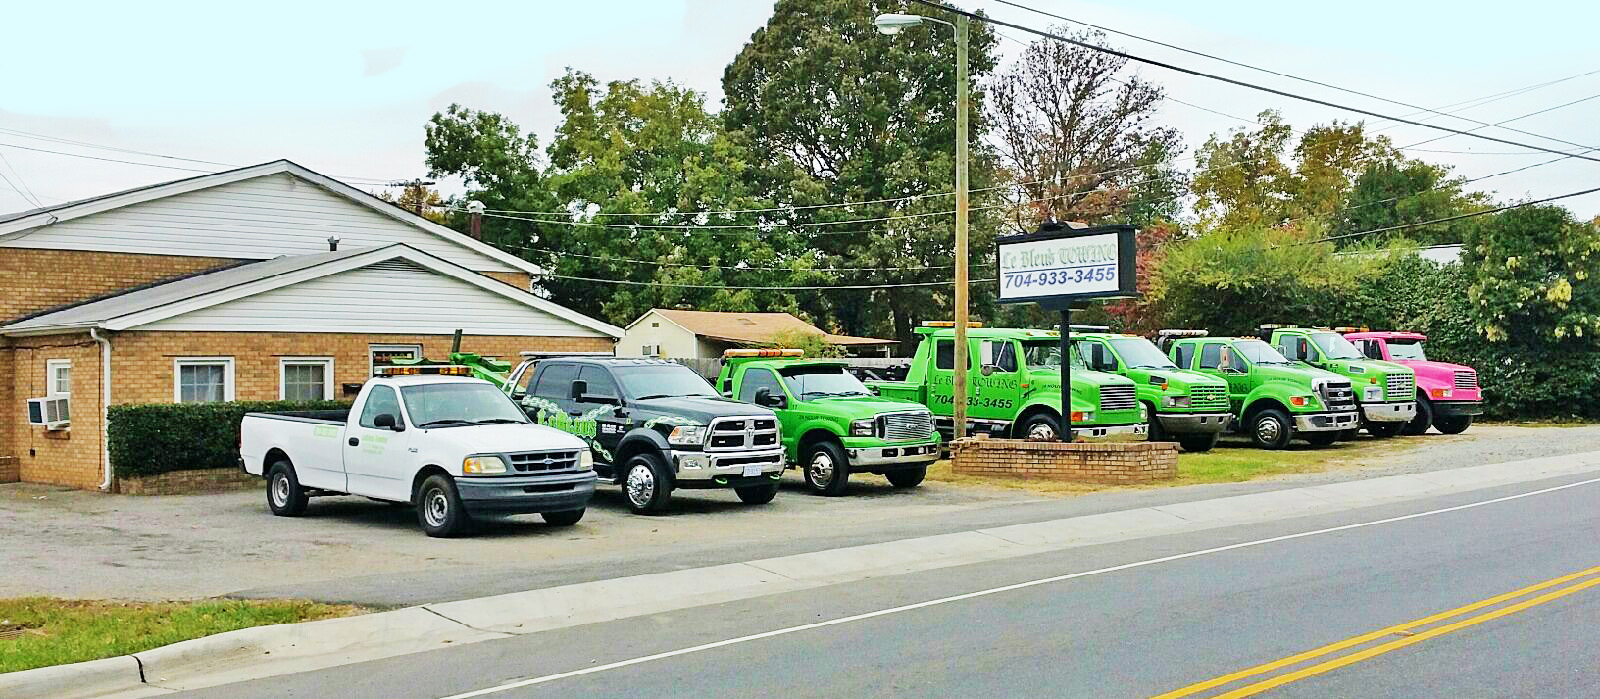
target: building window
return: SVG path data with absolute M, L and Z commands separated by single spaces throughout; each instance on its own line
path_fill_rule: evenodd
M 375 376 L 379 367 L 391 364 L 395 359 L 405 359 L 412 360 L 422 358 L 422 347 L 418 344 L 375 344 L 369 346 L 369 376 Z
M 181 403 L 200 403 L 234 401 L 234 362 L 232 357 L 206 357 L 202 358 L 180 358 L 175 360 L 175 401 Z
M 46 384 L 48 397 L 70 397 L 71 391 L 71 360 L 47 360 L 47 371 Z
M 333 358 L 281 358 L 280 363 L 280 400 L 301 401 L 331 400 L 333 396 Z

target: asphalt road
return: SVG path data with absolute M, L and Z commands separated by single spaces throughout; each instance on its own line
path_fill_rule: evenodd
M 1121 697 L 1158 695 L 1266 664 L 1269 668 L 1182 696 L 1247 696 L 1268 684 L 1271 697 L 1597 696 L 1600 686 L 1600 482 L 1494 502 L 1486 501 L 1584 481 L 1573 477 L 1330 515 L 1142 540 L 894 577 L 560 630 L 175 695 L 185 697 L 445 697 L 488 690 L 483 696 L 860 696 L 864 695 Z

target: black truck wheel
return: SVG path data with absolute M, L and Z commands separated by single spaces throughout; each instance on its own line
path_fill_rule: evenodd
M 1374 437 L 1379 438 L 1391 438 L 1399 435 L 1406 427 L 1407 423 L 1395 422 L 1369 422 L 1366 426 L 1367 431 Z
M 774 499 L 779 490 L 779 485 L 775 483 L 759 485 L 747 486 L 735 488 L 736 493 L 741 501 L 747 504 L 756 505 L 769 503 Z
M 267 486 L 267 498 L 270 510 L 275 516 L 292 517 L 303 515 L 308 503 L 308 496 L 304 488 L 299 484 L 292 466 L 287 460 L 280 460 L 272 464 L 268 471 Z
M 1033 415 L 1026 419 L 1014 432 L 1013 437 L 1032 441 L 1061 441 L 1061 431 L 1060 422 L 1052 416 L 1041 412 Z
M 1333 445 L 1338 440 L 1341 433 L 1340 431 L 1324 431 L 1322 432 L 1311 432 L 1302 434 L 1301 437 L 1313 446 L 1320 447 L 1325 447 Z
M 816 494 L 827 496 L 837 496 L 845 493 L 850 473 L 850 465 L 846 455 L 840 446 L 830 441 L 822 441 L 814 444 L 806 451 L 801 466 L 806 484 Z
M 465 532 L 472 523 L 463 505 L 453 480 L 445 475 L 434 475 L 427 478 L 420 487 L 417 502 L 417 516 L 424 533 L 431 537 L 453 537 Z
M 1174 439 L 1163 427 L 1151 403 L 1142 403 L 1145 409 L 1145 417 L 1147 424 L 1147 441 L 1154 442 L 1159 442 L 1174 441 Z
M 642 452 L 629 458 L 624 464 L 622 470 L 622 484 L 624 495 L 632 511 L 636 514 L 658 514 L 665 510 L 670 500 L 672 488 L 671 478 L 660 456 L 650 452 Z
M 916 487 L 922 483 L 926 475 L 926 466 L 912 468 L 897 469 L 886 472 L 885 476 L 892 486 L 902 489 Z
M 1417 411 L 1415 417 L 1403 427 L 1403 434 L 1413 436 L 1425 434 L 1434 421 L 1434 411 L 1430 402 L 1425 398 L 1419 396 L 1417 403 Z
M 1451 435 L 1459 434 L 1467 430 L 1473 422 L 1473 416 L 1469 415 L 1463 416 L 1440 416 L 1435 418 L 1433 426 L 1442 434 Z
M 548 525 L 559 527 L 563 527 L 575 525 L 582 519 L 585 513 L 585 509 L 577 509 L 557 512 L 549 512 L 541 513 L 541 516 Z
M 1220 439 L 1220 433 L 1212 433 L 1208 434 L 1199 434 L 1181 435 L 1176 439 L 1185 452 L 1200 453 L 1208 452 L 1214 448 Z
M 1249 433 L 1252 440 L 1258 447 L 1271 450 L 1284 449 L 1293 437 L 1293 428 L 1289 418 L 1283 411 L 1272 408 L 1262 410 L 1255 414 L 1250 422 Z

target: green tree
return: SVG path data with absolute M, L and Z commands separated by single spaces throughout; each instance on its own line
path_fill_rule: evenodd
M 1490 207 L 1486 195 L 1462 192 L 1463 179 L 1448 177 L 1449 168 L 1416 160 L 1370 162 L 1356 179 L 1343 207 L 1337 213 L 1333 232 L 1339 236 L 1440 219 Z M 1469 229 L 1482 223 L 1474 218 L 1455 222 L 1355 237 L 1380 240 L 1403 237 L 1425 245 L 1461 243 Z
M 1476 274 L 1467 291 L 1477 326 L 1488 341 L 1516 346 L 1542 347 L 1553 353 L 1561 351 L 1594 351 L 1600 330 L 1600 241 L 1600 227 L 1576 222 L 1567 210 L 1558 206 L 1530 206 L 1502 212 L 1485 224 L 1470 230 L 1461 261 Z

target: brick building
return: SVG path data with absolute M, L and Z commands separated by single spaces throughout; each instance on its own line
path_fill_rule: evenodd
M 464 330 L 463 350 L 510 358 L 522 351 L 610 351 L 623 330 L 542 299 L 529 291 L 537 268 L 513 255 L 423 219 L 359 190 L 284 160 L 0 217 L 0 476 L 90 489 L 110 487 L 103 423 L 106 404 L 347 397 L 386 356 L 447 354 L 454 330 Z M 70 418 L 50 427 L 29 424 L 28 398 L 66 398 Z

